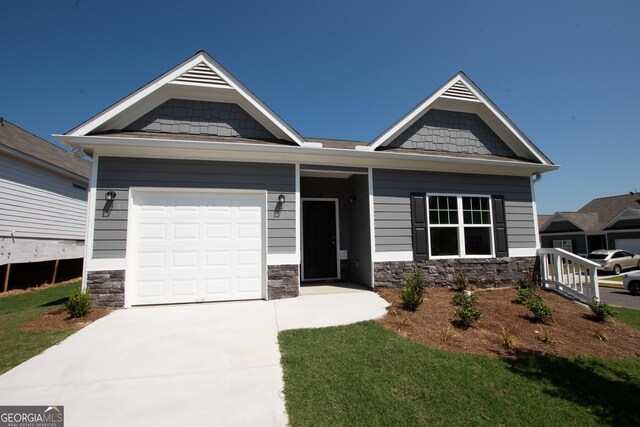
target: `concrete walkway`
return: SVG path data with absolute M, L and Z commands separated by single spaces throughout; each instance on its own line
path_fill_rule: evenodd
M 65 405 L 65 426 L 173 426 L 177 425 L 284 426 L 287 422 L 282 391 L 283 385 L 277 336 L 279 331 L 287 329 L 332 326 L 377 318 L 385 313 L 386 302 L 370 290 L 301 296 L 296 299 L 150 307 L 119 310 L 92 324 L 41 354 L 0 376 L 0 405 Z

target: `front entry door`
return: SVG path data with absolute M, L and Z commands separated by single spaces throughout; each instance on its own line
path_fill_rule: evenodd
M 337 270 L 337 246 L 336 201 L 303 200 L 302 220 L 303 224 L 303 280 L 326 279 L 333 279 L 338 277 Z

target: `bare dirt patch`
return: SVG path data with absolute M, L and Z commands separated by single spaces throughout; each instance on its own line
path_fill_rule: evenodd
M 71 318 L 63 308 L 59 308 L 30 321 L 21 326 L 21 330 L 28 332 L 42 332 L 57 329 L 73 329 L 78 330 L 86 326 L 96 320 L 110 313 L 111 309 L 91 309 L 87 315 L 79 318 Z
M 0 298 L 3 298 L 15 295 L 32 292 L 38 291 L 44 289 L 65 285 L 74 282 L 80 281 L 82 279 L 79 277 L 77 278 L 62 282 L 58 282 L 54 284 L 48 283 L 43 284 L 39 286 L 31 287 L 24 289 L 17 289 L 9 290 L 6 292 L 0 292 Z
M 640 331 L 620 322 L 610 321 L 600 323 L 591 318 L 589 309 L 550 291 L 541 292 L 545 302 L 553 311 L 555 321 L 547 325 L 533 322 L 529 309 L 517 302 L 517 291 L 513 288 L 488 289 L 476 291 L 478 298 L 477 306 L 484 316 L 469 329 L 452 328 L 455 335 L 447 341 L 443 340 L 443 329 L 456 320 L 455 307 L 452 302 L 453 291 L 445 288 L 430 288 L 426 291 L 424 302 L 415 313 L 402 309 L 399 289 L 378 289 L 379 294 L 392 305 L 387 308 L 388 313 L 378 321 L 388 329 L 400 335 L 441 349 L 500 357 L 516 357 L 519 352 L 569 356 L 584 355 L 608 358 L 622 358 L 640 356 Z M 501 345 L 500 334 L 503 326 L 520 343 L 517 350 L 508 350 Z M 549 329 L 558 342 L 551 344 L 542 342 L 543 328 Z M 598 329 L 606 335 L 609 341 L 603 341 L 595 336 Z

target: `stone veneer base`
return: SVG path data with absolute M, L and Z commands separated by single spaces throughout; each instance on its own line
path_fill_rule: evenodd
M 124 307 L 124 294 L 125 270 L 114 270 L 112 271 L 89 271 L 87 274 L 87 283 L 90 294 L 93 300 L 93 306 L 99 308 L 120 308 Z
M 453 284 L 457 274 L 463 273 L 471 285 L 481 288 L 496 287 L 514 285 L 518 279 L 526 275 L 532 276 L 536 267 L 536 257 L 510 257 L 506 258 L 476 259 L 454 259 L 414 261 L 374 262 L 375 287 L 398 287 L 402 286 L 404 274 L 412 272 L 416 267 L 422 268 L 426 276 L 427 286 L 448 286 Z
M 112 271 L 89 271 L 87 274 L 87 282 L 91 296 L 93 300 L 93 306 L 99 308 L 120 308 L 124 307 L 124 294 L 125 270 L 114 270 Z M 295 297 L 299 295 L 299 265 L 270 265 L 268 268 L 268 295 L 269 299 L 277 299 Z
M 280 299 L 284 298 L 297 297 L 299 294 L 300 281 L 299 280 L 299 266 L 294 264 L 290 265 L 268 265 L 268 285 L 267 287 L 269 299 Z

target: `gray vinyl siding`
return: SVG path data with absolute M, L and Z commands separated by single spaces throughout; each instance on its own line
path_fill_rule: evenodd
M 340 250 L 349 250 L 349 228 L 348 226 L 349 198 L 351 194 L 343 179 L 323 178 L 301 177 L 301 198 L 338 198 L 338 208 L 339 212 L 338 216 L 340 239 Z
M 295 253 L 295 165 L 253 163 L 131 158 L 101 157 L 98 164 L 96 207 L 93 258 L 124 258 L 126 254 L 127 224 L 129 187 L 199 188 L 206 189 L 238 189 L 267 190 L 268 232 L 268 252 L 272 254 Z M 109 213 L 103 211 L 105 204 L 104 193 L 111 190 L 118 194 Z M 275 211 L 279 194 L 284 194 L 287 199 L 278 215 Z
M 356 199 L 353 204 L 349 205 L 349 255 L 351 279 L 356 282 L 367 286 L 371 285 L 372 281 L 371 274 L 371 245 L 369 211 L 368 188 L 368 180 L 367 176 L 359 175 L 355 175 L 347 180 L 349 189 L 353 195 L 356 195 Z
M 409 197 L 412 192 L 436 194 L 436 193 L 498 195 L 504 196 L 509 248 L 536 248 L 535 223 L 529 177 L 496 176 L 374 169 L 373 175 L 374 211 L 376 251 L 412 251 L 410 202 Z
M 73 179 L 28 163 L 16 158 L 0 155 L 0 236 L 12 236 L 30 238 L 73 240 L 85 240 L 87 196 L 87 191 L 73 187 L 74 183 L 87 187 L 87 183 L 84 178 Z

